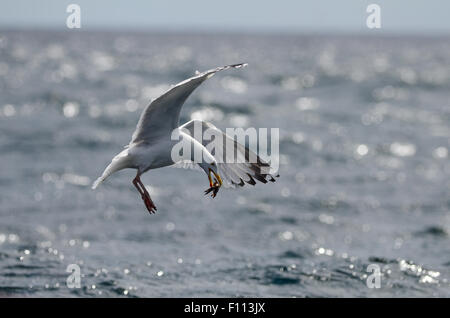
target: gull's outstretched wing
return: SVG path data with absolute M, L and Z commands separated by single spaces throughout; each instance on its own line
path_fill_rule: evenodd
M 212 76 L 217 72 L 230 68 L 241 68 L 248 64 L 235 64 L 216 68 L 196 75 L 177 84 L 160 96 L 152 101 L 144 110 L 141 115 L 131 141 L 130 144 L 145 141 L 150 141 L 165 136 L 170 136 L 173 130 L 179 126 L 179 117 L 182 106 L 191 93 L 201 84 L 207 79 Z
M 180 129 L 186 129 L 193 138 L 202 137 L 204 132 L 208 130 L 217 138 L 221 138 L 221 142 L 214 144 L 218 146 L 212 149 L 208 149 L 211 145 L 211 140 L 202 139 L 195 139 L 204 145 L 207 149 L 213 155 L 217 162 L 218 171 L 222 178 L 226 186 L 244 186 L 245 183 L 255 185 L 257 180 L 263 183 L 271 182 L 275 182 L 275 178 L 280 175 L 273 175 L 271 169 L 270 164 L 262 160 L 258 155 L 223 132 L 212 124 L 201 120 L 193 120 L 181 126 Z M 193 163 L 184 163 L 184 167 L 191 168 Z M 183 167 L 181 164 L 177 167 Z M 194 132 L 197 128 L 199 130 Z

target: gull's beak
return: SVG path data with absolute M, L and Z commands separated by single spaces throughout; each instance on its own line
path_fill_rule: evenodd
M 219 174 L 215 173 L 212 169 L 209 169 L 208 173 L 208 177 L 210 184 L 210 188 L 205 191 L 205 195 L 212 192 L 211 196 L 214 198 L 219 190 L 223 183 L 221 178 Z M 213 181 L 211 177 L 211 174 L 212 172 L 215 178 L 215 182 L 213 184 Z
M 221 178 L 219 174 L 218 174 L 213 171 L 213 173 L 217 180 L 219 184 L 219 186 L 222 186 L 223 183 Z
M 210 185 L 210 187 L 213 187 L 213 182 L 211 177 L 211 173 L 212 171 L 213 170 L 209 169 L 208 177 Z
M 208 178 L 209 176 L 210 185 L 212 186 L 211 172 L 213 173 L 216 180 L 219 185 L 219 187 L 222 186 L 223 183 L 221 178 L 219 174 L 215 173 L 212 169 L 209 169 L 209 173 Z

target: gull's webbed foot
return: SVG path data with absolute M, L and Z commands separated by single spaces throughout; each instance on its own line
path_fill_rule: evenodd
M 152 214 L 156 213 L 157 209 L 155 205 L 149 196 L 143 195 L 142 194 L 142 198 L 144 202 L 146 207 L 150 214 Z
M 204 194 L 206 195 L 210 193 L 212 194 L 210 195 L 214 198 L 217 194 L 220 188 L 219 183 L 215 182 L 217 183 L 213 183 L 215 184 L 209 188 L 203 192 L 205 193 Z

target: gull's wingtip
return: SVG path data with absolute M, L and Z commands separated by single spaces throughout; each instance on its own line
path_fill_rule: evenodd
M 242 68 L 248 66 L 248 63 L 237 63 L 239 64 L 235 64 L 229 65 L 229 67 L 238 68 Z
M 99 177 L 99 178 L 95 180 L 91 187 L 92 191 L 93 189 L 94 191 L 103 180 L 102 177 Z
M 205 76 L 208 78 L 212 77 L 214 74 L 220 71 L 229 69 L 230 68 L 235 68 L 237 69 L 242 68 L 248 66 L 248 63 L 240 63 L 236 64 L 231 64 L 223 66 L 218 67 L 214 69 L 209 70 L 202 73 L 199 73 L 197 70 L 195 73 L 195 78 L 199 78 Z M 191 79 L 186 80 L 187 81 Z

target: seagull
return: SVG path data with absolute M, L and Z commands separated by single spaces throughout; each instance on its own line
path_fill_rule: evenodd
M 205 191 L 205 195 L 210 194 L 214 198 L 223 184 L 233 187 L 242 186 L 246 183 L 256 185 L 255 179 L 262 183 L 275 182 L 274 176 L 270 172 L 270 165 L 245 146 L 239 143 L 208 122 L 199 120 L 192 120 L 180 126 L 179 119 L 182 106 L 191 93 L 207 79 L 211 77 L 217 72 L 231 68 L 239 69 L 248 65 L 244 63 L 219 67 L 201 73 L 197 72 L 194 76 L 183 81 L 173 86 L 160 96 L 155 99 L 143 110 L 129 144 L 119 154 L 115 156 L 99 178 L 92 184 L 92 189 L 95 189 L 112 174 L 123 169 L 129 168 L 138 170 L 132 182 L 141 196 L 149 213 L 154 214 L 157 209 L 146 188 L 140 179 L 141 175 L 149 170 L 173 165 L 186 163 L 186 161 L 174 162 L 171 152 L 175 142 L 171 137 L 174 130 L 185 140 L 191 142 L 195 152 L 199 150 L 205 159 L 195 163 L 193 157 L 189 158 L 187 165 L 198 165 L 208 176 L 209 188 Z M 206 147 L 207 143 L 203 140 L 197 140 L 194 131 L 194 126 L 212 130 L 225 141 L 231 141 L 233 151 L 239 156 L 252 156 L 257 159 L 250 162 L 222 162 L 218 159 L 221 155 L 227 157 L 227 149 L 216 149 L 214 156 Z

